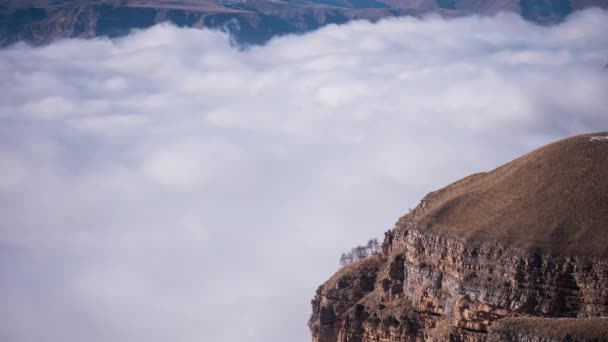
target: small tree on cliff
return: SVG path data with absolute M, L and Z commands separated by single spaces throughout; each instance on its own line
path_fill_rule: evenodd
M 380 253 L 381 249 L 381 247 L 377 239 L 376 238 L 368 240 L 367 249 L 369 255 L 376 255 Z
M 381 248 L 378 240 L 375 238 L 369 240 L 367 244 L 354 247 L 348 252 L 342 253 L 340 260 L 340 265 L 345 266 L 357 260 L 362 259 L 369 256 L 376 255 L 380 254 Z

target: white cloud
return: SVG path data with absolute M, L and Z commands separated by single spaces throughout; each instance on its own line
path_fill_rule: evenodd
M 141 166 L 143 174 L 153 182 L 175 190 L 182 190 L 195 191 L 207 183 L 218 182 L 228 177 L 231 168 L 236 168 L 232 164 L 240 161 L 239 151 L 236 147 L 223 143 L 204 142 L 194 141 L 173 142 L 163 141 L 156 147 L 146 147 L 144 159 Z
M 61 97 L 55 96 L 51 96 L 32 102 L 28 102 L 22 106 L 22 111 L 25 115 L 29 115 L 40 118 L 55 119 L 61 118 L 73 114 L 75 108 L 74 104 Z
M 18 187 L 25 177 L 26 179 L 27 168 L 18 156 L 13 155 L 10 151 L 4 151 L 0 150 L 0 168 L 2 171 L 2 176 L 0 179 L 0 188 L 13 188 Z
M 566 23 L 552 27 L 533 26 L 512 15 L 446 21 L 436 17 L 420 20 L 409 18 L 331 26 L 309 34 L 275 39 L 267 45 L 242 51 L 231 47 L 227 38 L 220 33 L 160 25 L 118 40 L 65 40 L 39 49 L 18 45 L 0 51 L 0 170 L 0 272 L 4 275 L 0 288 L 0 339 L 13 342 L 76 341 L 308 341 L 309 302 L 314 289 L 336 269 L 339 253 L 368 238 L 378 236 L 428 192 L 468 174 L 495 167 L 542 144 L 574 134 L 608 129 L 608 74 L 604 68 L 608 55 L 608 13 L 592 10 L 573 15 Z

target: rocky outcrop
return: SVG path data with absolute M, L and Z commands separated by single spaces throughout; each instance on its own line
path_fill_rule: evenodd
M 319 288 L 313 301 L 313 313 L 309 321 L 314 341 L 558 341 L 550 328 L 558 318 L 570 318 L 571 336 L 578 336 L 576 327 L 594 324 L 598 341 L 608 340 L 608 319 L 581 320 L 586 317 L 608 317 L 608 196 L 608 139 L 601 138 L 605 133 L 572 138 L 544 147 L 491 172 L 472 176 L 428 195 L 416 209 L 399 219 L 395 227 L 386 233 L 381 254 L 346 266 Z M 567 195 L 568 184 L 580 190 L 575 194 Z M 552 202 L 541 206 L 547 195 L 553 196 Z M 555 192 L 563 193 L 562 198 L 555 198 Z

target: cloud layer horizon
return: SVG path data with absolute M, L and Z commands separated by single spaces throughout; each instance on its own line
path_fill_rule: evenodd
M 538 27 L 512 14 L 444 20 L 438 17 L 397 19 L 329 26 L 309 34 L 276 38 L 266 45 L 241 50 L 231 47 L 228 36 L 218 32 L 159 25 L 116 40 L 64 40 L 39 48 L 17 45 L 1 50 L 0 139 L 0 272 L 4 275 L 0 287 L 0 340 L 13 342 L 128 341 L 310 341 L 306 323 L 315 289 L 337 269 L 340 253 L 386 231 L 427 193 L 471 173 L 488 170 L 554 140 L 581 133 L 608 130 L 608 35 L 608 12 L 589 10 L 574 14 L 560 26 Z

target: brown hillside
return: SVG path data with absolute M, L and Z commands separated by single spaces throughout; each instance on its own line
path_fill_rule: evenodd
M 608 256 L 608 132 L 576 136 L 547 145 L 489 172 L 472 175 L 428 195 L 414 212 L 401 218 L 397 226 L 412 226 L 425 227 L 469 240 L 480 240 L 497 239 L 513 246 L 529 249 L 535 249 L 555 254 Z

